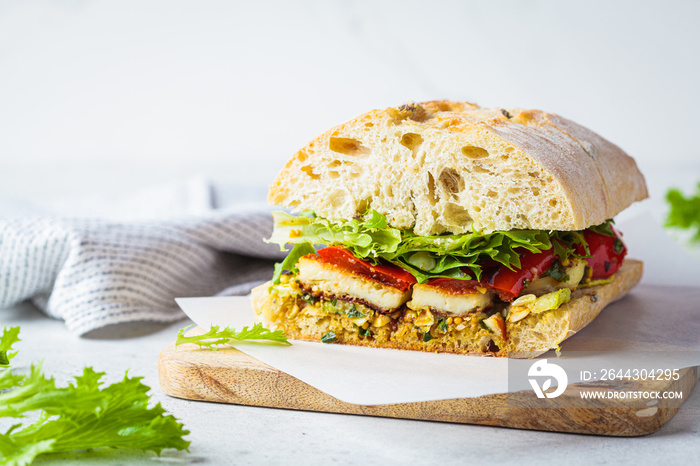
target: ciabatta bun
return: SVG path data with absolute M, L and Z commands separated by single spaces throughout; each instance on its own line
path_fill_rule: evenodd
M 536 110 L 507 109 L 489 109 L 465 102 L 434 101 L 368 112 L 323 134 L 296 153 L 279 174 L 269 192 L 268 202 L 297 210 L 314 210 L 317 215 L 331 219 L 349 219 L 371 208 L 386 216 L 392 227 L 414 230 L 417 235 L 520 229 L 579 230 L 604 222 L 632 203 L 648 197 L 644 180 L 633 159 L 616 146 L 589 130 L 560 116 Z

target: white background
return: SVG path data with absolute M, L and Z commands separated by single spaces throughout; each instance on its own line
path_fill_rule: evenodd
M 473 1 L 259 2 L 159 0 L 140 1 L 36 0 L 0 2 L 0 198 L 39 202 L 47 198 L 98 192 L 115 194 L 197 173 L 243 188 L 253 187 L 262 193 L 286 159 L 317 134 L 366 110 L 398 104 L 407 100 L 464 99 L 488 106 L 538 108 L 562 114 L 595 130 L 634 155 L 658 197 L 670 183 L 690 187 L 700 176 L 698 143 L 700 96 L 700 1 Z

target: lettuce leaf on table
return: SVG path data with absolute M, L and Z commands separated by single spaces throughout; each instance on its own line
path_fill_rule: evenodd
M 666 195 L 666 199 L 670 209 L 666 219 L 665 226 L 689 230 L 694 233 L 692 240 L 694 242 L 700 242 L 700 184 L 699 182 L 695 194 L 691 196 L 685 197 L 681 191 L 674 188 L 669 190 Z
M 238 343 L 244 341 L 263 341 L 282 344 L 283 345 L 291 345 L 287 338 L 282 330 L 271 331 L 258 322 L 250 328 L 246 326 L 239 331 L 229 327 L 221 328 L 215 325 L 211 325 L 210 330 L 202 334 L 191 336 L 185 336 L 185 332 L 195 326 L 191 326 L 179 330 L 175 344 L 177 346 L 187 343 L 193 343 L 203 348 L 215 350 L 221 345 Z
M 0 435 L 0 463 L 10 465 L 28 465 L 40 454 L 63 452 L 109 447 L 118 447 L 153 451 L 158 454 L 163 448 L 187 449 L 190 443 L 182 438 L 189 433 L 179 421 L 165 412 L 160 403 L 148 408 L 150 388 L 141 382 L 142 377 L 130 377 L 126 374 L 122 381 L 103 387 L 101 379 L 104 374 L 88 367 L 66 387 L 57 387 L 53 378 L 47 378 L 42 374 L 40 366 L 33 366 L 29 376 L 15 376 L 9 368 L 0 377 L 0 386 L 10 389 L 0 395 L 0 416 L 21 418 L 33 411 L 40 410 L 39 420 L 27 425 L 16 424 Z
M 21 419 L 34 414 L 31 422 L 17 422 L 0 435 L 0 464 L 12 466 L 24 466 L 32 463 L 37 456 L 44 454 L 103 448 L 125 448 L 152 451 L 159 454 L 162 449 L 171 448 L 186 450 L 191 442 L 183 439 L 188 432 L 180 421 L 165 411 L 159 403 L 149 407 L 149 387 L 141 382 L 142 377 L 129 377 L 127 373 L 122 380 L 104 387 L 101 378 L 105 375 L 88 367 L 66 387 L 59 387 L 53 378 L 43 374 L 41 364 L 32 365 L 28 375 L 17 373 L 8 368 L 0 370 L 0 417 Z M 18 341 L 19 326 L 4 332 L 0 344 L 5 348 L 13 342 Z
M 16 352 L 10 353 L 13 344 L 20 341 L 19 336 L 20 327 L 11 327 L 9 328 L 5 327 L 2 335 L 0 338 L 0 367 L 8 366 L 11 360 L 16 354 Z

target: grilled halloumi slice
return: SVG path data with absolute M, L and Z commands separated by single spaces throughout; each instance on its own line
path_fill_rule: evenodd
M 489 307 L 493 301 L 493 293 L 487 292 L 481 292 L 476 290 L 472 293 L 454 293 L 440 287 L 432 286 L 428 284 L 416 284 L 413 288 L 412 300 L 407 303 L 407 307 L 416 311 L 426 310 L 436 311 L 441 314 L 457 316 L 468 314 Z
M 403 291 L 367 277 L 325 262 L 317 255 L 308 255 L 299 259 L 297 266 L 299 272 L 296 277 L 301 287 L 312 294 L 341 299 L 348 298 L 356 299 L 379 310 L 388 311 L 393 311 L 407 302 L 411 295 L 410 289 Z

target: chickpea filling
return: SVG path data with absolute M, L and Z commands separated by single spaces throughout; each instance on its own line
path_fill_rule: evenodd
M 284 274 L 278 285 L 271 285 L 269 291 L 275 300 L 281 300 L 274 314 L 270 316 L 276 327 L 294 334 L 300 333 L 325 343 L 365 344 L 391 347 L 393 342 L 397 343 L 396 347 L 407 345 L 425 351 L 451 352 L 455 349 L 477 342 L 478 350 L 485 353 L 496 353 L 508 342 L 508 327 L 517 324 L 528 317 L 555 310 L 570 301 L 572 289 L 563 282 L 560 287 L 545 286 L 533 293 L 524 294 L 509 303 L 494 298 L 485 306 L 476 306 L 459 315 L 443 312 L 437 309 L 412 307 L 411 301 L 394 309 L 379 309 L 371 304 L 349 296 L 334 296 L 305 288 L 298 279 L 290 274 Z

